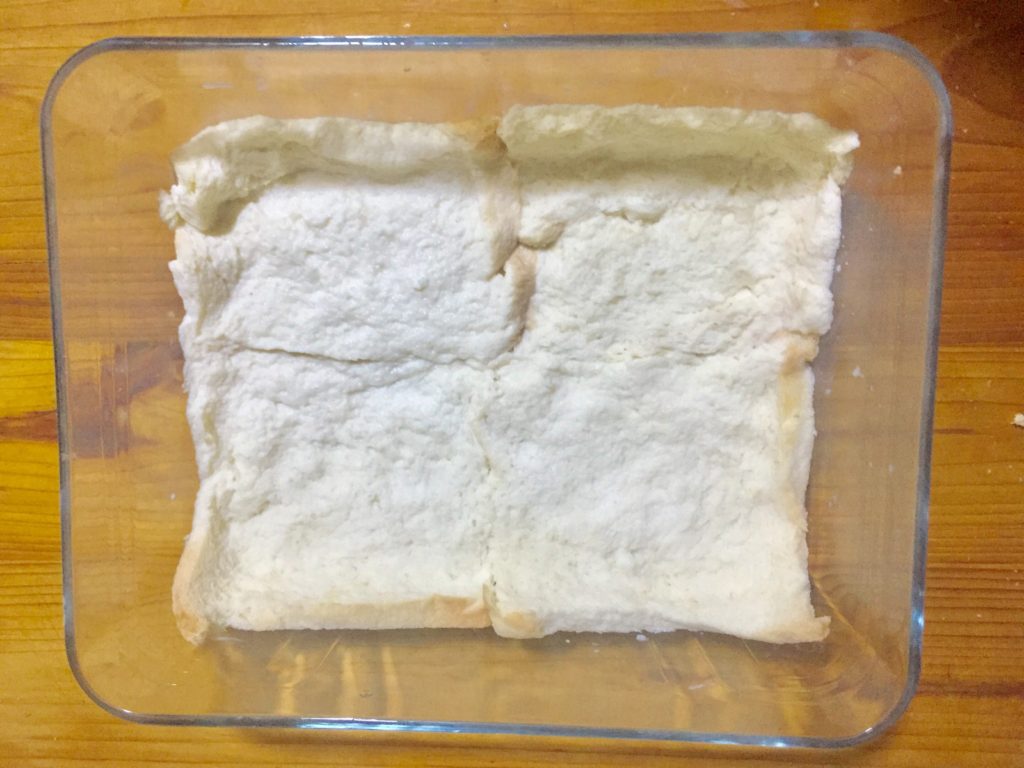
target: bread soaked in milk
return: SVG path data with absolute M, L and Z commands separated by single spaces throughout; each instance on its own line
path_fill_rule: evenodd
M 505 637 L 536 637 L 560 630 L 622 632 L 700 629 L 783 643 L 821 639 L 828 623 L 810 608 L 803 502 L 814 434 L 809 363 L 831 321 L 830 280 L 840 229 L 840 189 L 857 139 L 811 116 L 696 108 L 547 106 L 513 108 L 500 121 L 445 125 L 371 123 L 339 118 L 281 121 L 256 116 L 205 130 L 174 154 L 177 183 L 162 201 L 162 214 L 176 230 L 177 259 L 170 266 L 187 312 L 181 327 L 188 405 L 201 482 L 193 527 L 174 584 L 174 606 L 183 635 L 197 643 L 216 625 L 248 629 L 492 626 Z

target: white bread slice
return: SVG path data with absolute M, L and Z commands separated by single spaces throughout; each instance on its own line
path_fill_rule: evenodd
M 628 359 L 663 353 L 713 354 L 737 344 L 752 345 L 782 332 L 822 335 L 832 322 L 831 276 L 840 233 L 840 184 L 848 174 L 855 135 L 834 130 L 813 116 L 720 109 L 666 109 L 641 105 L 617 108 L 558 105 L 510 109 L 499 128 L 522 184 L 519 241 L 539 252 L 540 265 L 522 354 L 533 348 L 549 349 L 559 355 Z
M 720 110 L 553 106 L 513 109 L 498 129 L 522 180 L 520 240 L 536 249 L 536 287 L 523 340 L 497 370 L 500 399 L 483 413 L 481 430 L 494 472 L 504 483 L 489 549 L 491 621 L 500 635 L 531 638 L 560 630 L 657 631 L 688 627 L 777 642 L 818 640 L 827 632 L 827 618 L 815 619 L 809 598 L 803 505 L 813 438 L 810 361 L 831 321 L 830 281 L 839 232 L 839 190 L 856 137 L 833 131 L 816 118 Z
M 817 640 L 823 638 L 828 619 L 815 619 L 809 600 L 802 501 L 813 438 L 809 371 L 803 363 L 813 349 L 778 338 L 742 355 L 723 354 L 706 360 L 657 356 L 614 362 L 567 361 L 547 353 L 514 361 L 499 371 L 500 407 L 486 410 L 481 427 L 494 475 L 507 480 L 499 503 L 489 547 L 491 621 L 500 635 L 531 638 L 560 630 L 625 632 L 699 629 L 776 642 Z
M 482 600 L 486 535 L 486 461 L 470 428 L 479 400 L 494 384 L 484 366 L 518 337 L 532 277 L 511 254 L 518 211 L 510 169 L 489 126 L 388 125 L 336 119 L 289 121 L 253 118 L 208 128 L 174 155 L 178 183 L 163 200 L 163 214 L 176 229 L 177 258 L 170 267 L 187 311 L 181 327 L 188 405 L 201 483 L 193 527 L 174 582 L 174 609 L 184 636 L 199 642 L 211 628 L 485 626 L 489 621 Z
M 176 608 L 182 628 L 199 639 L 209 624 L 247 629 L 326 627 L 480 626 L 489 623 L 481 601 L 487 531 L 486 462 L 475 441 L 469 419 L 491 379 L 466 365 L 356 366 L 295 355 L 237 350 L 230 354 L 193 349 L 188 371 L 190 417 L 206 463 L 193 532 L 174 588 Z
M 205 130 L 174 154 L 177 182 L 163 200 L 163 214 L 176 228 L 177 258 L 171 268 L 199 340 L 221 339 L 250 348 L 304 353 L 357 362 L 421 358 L 439 362 L 459 360 L 486 361 L 507 348 L 521 330 L 516 274 L 502 274 L 515 243 L 518 209 L 511 169 L 488 123 L 455 126 L 370 123 L 339 118 L 283 121 L 257 117 L 221 124 Z

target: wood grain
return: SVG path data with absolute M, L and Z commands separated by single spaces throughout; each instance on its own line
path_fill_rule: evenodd
M 580 0 L 433 3 L 426 0 L 342 2 L 311 0 L 298 4 L 275 0 L 254 11 L 250 3 L 171 0 L 64 2 L 5 0 L 0 7 L 0 367 L 0 764 L 16 766 L 75 764 L 160 765 L 199 763 L 221 766 L 262 765 L 715 765 L 1024 766 L 1024 430 L 1012 426 L 1013 415 L 1024 410 L 1024 51 L 1024 6 L 1019 2 L 753 2 L 588 2 Z M 941 71 L 951 94 L 956 122 L 937 403 L 923 678 L 908 712 L 891 732 L 865 747 L 840 753 L 778 752 L 574 740 L 334 734 L 134 726 L 115 719 L 90 701 L 73 680 L 63 653 L 54 400 L 38 131 L 39 106 L 52 73 L 76 48 L 111 35 L 253 35 L 423 33 L 496 34 L 797 29 L 878 29 L 902 36 L 920 48 Z

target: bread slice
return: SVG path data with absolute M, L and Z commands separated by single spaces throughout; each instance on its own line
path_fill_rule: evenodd
M 423 125 L 370 123 L 339 118 L 284 121 L 253 117 L 208 128 L 174 154 L 177 183 L 163 199 L 164 216 L 176 227 L 177 259 L 171 264 L 175 280 L 198 339 L 227 341 L 250 348 L 308 354 L 355 362 L 419 358 L 445 363 L 460 360 L 487 361 L 507 348 L 520 331 L 520 282 L 503 272 L 514 247 L 518 210 L 511 169 L 489 124 Z
M 818 640 L 827 632 L 827 618 L 815 618 L 809 597 L 803 504 L 813 440 L 811 359 L 831 321 L 830 281 L 839 232 L 840 188 L 855 139 L 813 118 L 714 110 L 553 106 L 513 109 L 498 129 L 522 181 L 520 240 L 536 250 L 536 288 L 522 342 L 497 368 L 498 401 L 483 414 L 482 431 L 494 472 L 504 481 L 489 549 L 491 620 L 500 635 L 535 638 L 558 630 L 659 631 L 688 627 L 777 642 Z
M 174 607 L 183 635 L 197 643 L 216 625 L 250 629 L 487 626 L 508 637 L 535 637 L 558 631 L 663 631 L 690 627 L 782 643 L 821 639 L 828 628 L 809 603 L 803 502 L 814 434 L 809 363 L 831 321 L 830 281 L 839 233 L 840 189 L 856 139 L 810 116 L 721 110 L 556 106 L 511 109 L 497 124 L 432 125 L 371 123 L 337 118 L 284 121 L 253 117 L 208 128 L 174 155 L 177 183 L 162 201 L 162 214 L 176 230 L 177 257 L 170 267 L 187 311 L 180 330 L 200 484 L 193 527 L 174 582 Z
M 183 635 L 198 643 L 213 625 L 242 628 L 480 626 L 490 623 L 483 601 L 487 462 L 472 434 L 472 417 L 494 382 L 484 366 L 518 338 L 531 277 L 511 255 L 518 212 L 508 162 L 488 126 L 389 125 L 337 119 L 286 121 L 252 118 L 208 128 L 174 155 L 178 182 L 163 201 L 163 213 L 175 228 L 177 257 L 170 267 L 187 311 L 181 327 L 188 405 L 201 483 L 193 525 L 174 583 L 174 607 Z
M 224 355 L 193 348 L 188 370 L 193 426 L 208 458 L 197 507 L 197 521 L 176 583 L 175 598 L 183 626 L 202 628 L 204 622 L 247 629 L 347 626 L 374 628 L 412 626 L 480 626 L 489 623 L 481 599 L 486 538 L 486 463 L 475 442 L 469 419 L 488 376 L 465 365 L 357 366 L 301 356 L 240 349 Z

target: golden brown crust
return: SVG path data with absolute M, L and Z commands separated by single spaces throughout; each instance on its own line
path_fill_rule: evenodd
M 462 628 L 484 628 L 490 626 L 490 619 L 485 606 L 478 600 L 440 596 L 433 596 L 428 599 L 389 604 L 325 604 L 317 606 L 296 606 L 289 611 L 282 611 L 273 622 L 264 626 L 238 626 L 239 629 L 262 630 L 285 629 L 367 629 Z M 213 625 L 209 620 L 199 614 L 188 596 L 189 583 L 186 576 L 179 586 L 177 578 L 173 589 L 175 615 L 179 630 L 188 642 L 199 645 L 208 637 Z M 178 573 L 186 566 L 184 557 Z
M 783 644 L 810 642 L 818 642 L 825 639 L 829 631 L 830 619 L 826 617 L 818 617 L 759 632 L 755 639 L 759 641 Z
M 503 614 L 492 614 L 491 619 L 491 625 L 498 636 L 510 639 L 533 639 L 542 637 L 548 634 L 543 628 L 534 614 L 521 612 Z
M 434 595 L 425 599 L 391 603 L 325 604 L 306 606 L 296 606 L 290 611 L 284 611 L 278 616 L 274 626 L 251 628 L 258 629 L 291 628 L 344 629 L 400 629 L 423 628 L 482 628 L 491 625 L 483 600 Z
M 471 145 L 470 160 L 479 192 L 482 216 L 491 231 L 492 267 L 494 273 L 500 272 L 514 251 L 518 241 L 518 226 L 520 210 L 520 196 L 515 172 L 509 160 L 505 146 L 496 133 L 498 123 L 496 119 L 479 119 L 450 125 L 452 131 Z
M 449 123 L 448 126 L 454 135 L 467 142 L 477 150 L 487 154 L 504 155 L 504 144 L 497 135 L 499 120 L 495 117 L 485 117 Z
M 542 637 L 548 633 L 534 614 L 525 612 L 502 612 L 493 583 L 484 586 L 484 603 L 489 616 L 491 625 L 498 636 L 511 639 L 529 639 Z
M 424 628 L 480 628 L 491 626 L 488 611 L 483 600 L 434 595 L 426 599 L 393 603 L 380 603 L 297 605 L 280 612 L 272 623 L 259 626 L 239 626 L 235 628 L 258 630 L 287 629 L 401 629 Z M 201 588 L 202 573 L 199 566 L 208 538 L 204 529 L 201 534 L 190 536 L 176 572 L 172 589 L 172 605 L 178 628 L 184 638 L 192 644 L 199 645 L 205 641 L 214 625 L 203 613 L 200 601 L 196 599 L 196 590 Z
M 806 460 L 802 454 L 810 450 L 810 445 L 805 445 L 807 435 L 813 433 L 810 383 L 807 374 L 807 365 L 817 354 L 817 337 L 794 334 L 789 341 L 779 374 L 778 391 L 778 415 L 780 427 L 778 452 L 782 482 L 780 490 L 781 500 L 791 519 L 802 530 L 806 530 L 806 513 L 802 500 L 807 488 L 795 486 L 805 484 L 804 473 L 797 471 Z
M 790 338 L 780 370 L 778 392 L 779 443 L 778 450 L 780 477 L 779 499 L 784 511 L 800 533 L 798 544 L 806 568 L 806 542 L 803 536 L 807 525 L 807 514 L 804 503 L 814 431 L 813 422 L 812 387 L 813 379 L 809 374 L 807 366 L 817 356 L 818 342 L 817 336 L 794 334 Z M 825 617 L 811 618 L 758 633 L 758 640 L 776 643 L 813 642 L 823 640 L 829 632 L 829 619 Z
M 210 625 L 208 620 L 201 615 L 199 608 L 193 600 L 192 592 L 197 576 L 200 557 L 206 543 L 206 528 L 194 529 L 188 538 L 174 577 L 172 589 L 172 606 L 178 629 L 186 640 L 193 644 L 201 644 L 208 633 Z

